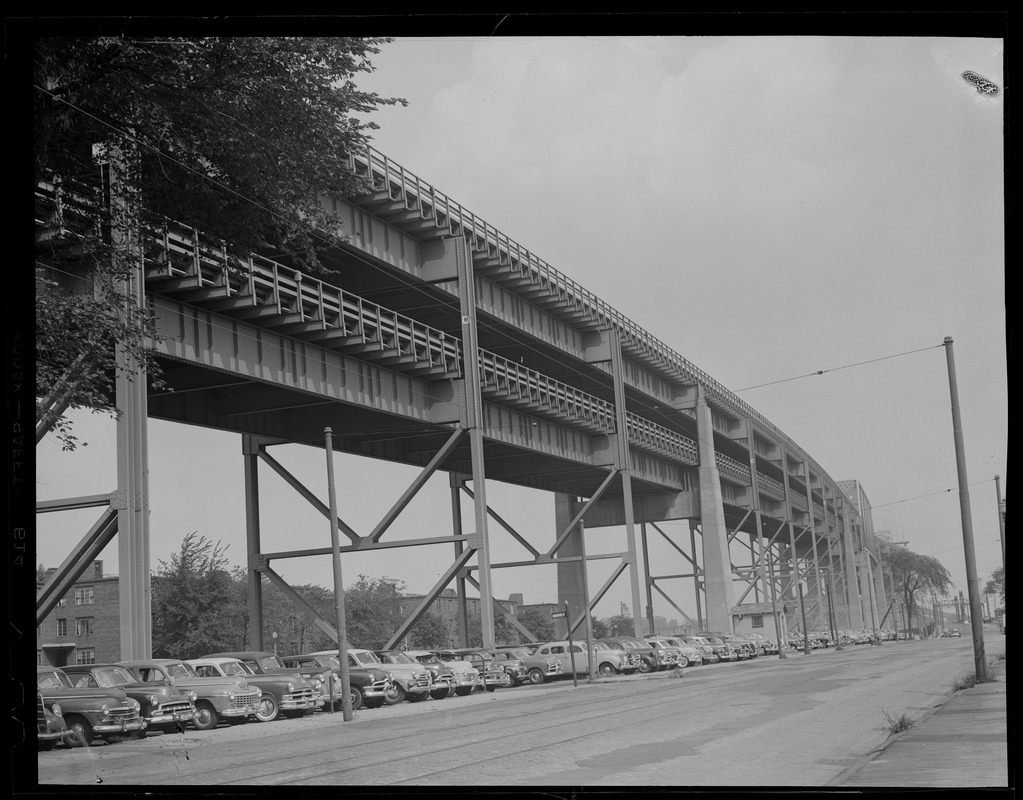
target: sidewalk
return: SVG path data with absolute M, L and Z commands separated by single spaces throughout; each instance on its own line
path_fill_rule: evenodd
M 895 736 L 882 748 L 836 777 L 827 785 L 847 787 L 962 787 L 970 788 L 1015 786 L 1014 775 L 1009 773 L 1007 725 L 1006 660 L 1001 658 L 989 666 L 990 674 L 997 681 L 979 684 L 955 693 L 908 730 Z

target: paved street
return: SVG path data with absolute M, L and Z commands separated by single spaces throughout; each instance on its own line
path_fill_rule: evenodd
M 336 785 L 476 786 L 489 785 L 550 786 L 825 786 L 868 759 L 888 742 L 886 715 L 921 719 L 949 697 L 955 681 L 973 672 L 972 641 L 967 638 L 901 643 L 792 654 L 785 661 L 769 655 L 748 663 L 713 665 L 688 669 L 681 678 L 667 675 L 638 676 L 572 687 L 571 680 L 547 686 L 500 690 L 496 693 L 359 712 L 356 720 L 346 725 L 338 714 L 149 738 L 142 741 L 39 754 L 40 784 L 157 786 Z M 987 645 L 991 658 L 1004 652 L 1004 639 L 996 636 Z

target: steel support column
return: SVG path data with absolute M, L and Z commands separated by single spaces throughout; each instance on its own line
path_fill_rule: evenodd
M 728 533 L 724 513 L 719 471 L 717 467 L 712 417 L 702 384 L 698 389 L 696 412 L 698 440 L 701 526 L 702 531 L 706 587 L 707 623 L 710 629 L 729 632 L 733 631 L 731 610 L 735 603 L 735 597 L 728 546 Z
M 848 502 L 841 496 L 837 501 L 839 505 L 842 534 L 844 540 L 846 588 L 850 627 L 854 630 L 864 630 L 864 618 L 858 580 L 852 528 L 848 518 Z
M 251 647 L 257 650 L 263 650 L 263 615 L 261 575 L 258 554 L 262 553 L 260 530 L 258 477 L 259 449 L 257 438 L 249 435 L 242 435 L 242 446 L 244 470 L 245 522 L 246 527 L 247 573 L 248 640 Z
M 148 436 L 147 373 L 126 348 L 118 343 L 116 350 L 115 404 L 120 411 L 116 427 L 118 488 L 117 493 L 120 636 L 120 658 L 126 660 L 152 657 L 152 623 L 150 581 L 150 542 L 148 492 Z M 112 257 L 124 261 L 124 278 L 119 288 L 123 295 L 123 313 L 126 319 L 137 316 L 145 306 L 145 296 L 137 202 L 125 177 L 129 156 L 111 153 L 104 173 L 109 183 Z

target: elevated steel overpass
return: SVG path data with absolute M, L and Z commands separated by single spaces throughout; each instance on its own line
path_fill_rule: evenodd
M 392 638 L 396 642 L 452 582 L 463 599 L 469 583 L 480 592 L 485 640 L 493 645 L 495 614 L 508 614 L 490 591 L 492 569 L 531 565 L 558 568 L 559 601 L 569 601 L 573 629 L 587 624 L 587 613 L 622 575 L 629 582 L 637 631 L 651 626 L 654 591 L 700 629 L 729 630 L 776 599 L 788 627 L 815 627 L 864 628 L 880 622 L 887 602 L 867 496 L 856 481 L 836 481 L 801 447 L 732 392 L 632 321 L 497 229 L 373 149 L 350 156 L 350 166 L 373 190 L 353 199 L 319 198 L 338 221 L 339 242 L 323 256 L 324 272 L 303 272 L 285 254 L 240 252 L 170 220 L 159 229 L 137 229 L 126 244 L 137 264 L 136 300 L 154 309 L 160 338 L 153 344 L 171 391 L 141 391 L 146 381 L 119 381 L 119 485 L 103 515 L 39 594 L 40 619 L 112 536 L 120 532 L 122 619 L 137 620 L 122 633 L 123 658 L 148 656 L 148 517 L 145 422 L 148 416 L 240 433 L 245 466 L 251 641 L 261 647 L 261 575 L 273 581 L 301 606 L 301 600 L 273 569 L 272 561 L 330 553 L 330 549 L 265 552 L 260 538 L 258 463 L 268 466 L 325 515 L 326 507 L 270 454 L 274 445 L 298 442 L 321 448 L 329 426 L 334 450 L 418 466 L 421 472 L 367 534 L 340 522 L 345 552 L 452 543 L 452 565 Z M 51 181 L 36 189 L 36 233 L 39 261 L 94 229 L 101 200 Z M 557 535 L 553 542 L 529 542 L 486 503 L 486 482 L 496 480 L 556 494 Z M 451 536 L 392 542 L 386 530 L 431 476 L 438 471 L 449 473 L 452 498 Z M 654 575 L 645 559 L 649 536 L 663 536 L 678 553 L 683 573 Z M 623 526 L 627 545 L 619 554 L 585 554 L 585 529 Z M 490 563 L 489 540 L 494 535 L 513 535 L 527 554 L 520 562 Z M 611 558 L 615 565 L 608 582 L 591 591 L 582 565 L 587 558 Z M 657 524 L 669 520 L 689 520 L 689 541 L 672 538 Z M 695 597 L 696 615 L 686 612 L 675 584 L 680 577 Z M 462 532 L 460 502 L 470 498 L 476 529 Z M 93 497 L 40 507 L 40 512 L 97 503 Z

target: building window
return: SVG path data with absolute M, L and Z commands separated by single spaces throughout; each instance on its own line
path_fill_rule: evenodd
M 57 637 L 67 636 L 67 619 L 57 619 Z
M 75 589 L 75 605 L 93 604 L 94 598 L 94 588 L 90 586 L 86 587 L 78 588 Z
M 96 662 L 94 648 L 84 648 L 76 650 L 75 664 L 80 665 L 95 664 Z
M 58 606 L 63 607 L 67 605 L 67 598 L 65 597 L 61 597 L 58 602 Z
M 94 634 L 94 617 L 88 617 L 84 618 L 76 618 L 76 636 L 90 636 Z
M 763 615 L 761 614 L 752 614 L 751 617 L 751 623 L 753 628 L 764 628 Z

